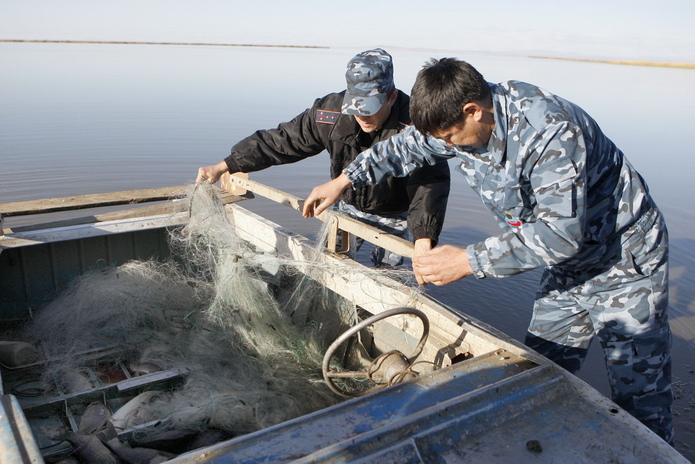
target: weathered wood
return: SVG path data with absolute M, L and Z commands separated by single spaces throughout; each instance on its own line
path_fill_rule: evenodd
M 132 232 L 136 230 L 149 230 L 186 224 L 188 220 L 188 215 L 185 211 L 179 213 L 163 214 L 155 216 L 147 216 L 116 220 L 104 221 L 49 228 L 39 228 L 26 231 L 9 233 L 0 237 L 0 253 L 7 249 L 71 240 L 78 238 L 83 238 L 103 236 Z
M 0 204 L 0 217 L 9 217 L 65 211 L 107 206 L 124 205 L 181 198 L 187 194 L 189 186 L 180 186 L 154 189 L 137 190 L 37 200 Z M 353 234 L 388 250 L 403 256 L 413 258 L 413 246 L 410 242 L 343 214 L 324 212 L 316 217 L 323 222 L 333 221 L 337 222 L 337 229 Z M 236 186 L 302 212 L 304 200 L 299 197 L 248 179 L 247 176 L 230 175 L 225 177 L 224 187 L 229 191 Z M 114 216 L 98 215 L 74 220 L 73 224 L 81 224 L 132 217 L 126 211 L 114 213 Z M 227 195 L 238 198 L 238 194 L 222 193 L 223 198 Z M 17 230 L 3 230 L 0 224 L 0 232 L 11 233 Z M 70 223 L 59 223 L 62 227 Z
M 223 188 L 229 191 L 236 186 L 241 187 L 242 189 L 251 191 L 259 195 L 276 202 L 290 207 L 298 211 L 302 211 L 304 200 L 299 197 L 249 179 L 247 176 L 240 176 L 238 172 L 233 175 L 225 176 L 224 181 Z
M 33 200 L 0 204 L 0 214 L 6 218 L 12 217 L 82 209 L 109 206 L 125 205 L 167 200 L 184 197 L 188 193 L 189 186 L 176 186 L 160 188 L 124 191 L 109 193 L 91 194 L 76 196 Z
M 126 219 L 130 219 L 167 214 L 176 214 L 187 210 L 189 206 L 187 202 L 183 201 L 169 201 L 158 204 L 143 206 L 139 206 L 126 209 L 87 216 L 37 224 L 26 225 L 3 229 L 0 235 L 32 231 L 36 230 L 102 222 Z M 247 194 L 243 196 L 233 194 L 221 191 L 220 196 L 224 204 L 232 203 L 253 198 L 253 194 Z
M 239 195 L 243 195 L 247 193 L 246 189 L 231 179 L 232 174 L 226 171 L 221 177 L 219 181 L 220 186 L 222 190 L 232 194 Z M 243 173 L 239 172 L 233 174 L 236 178 L 245 179 L 249 179 L 248 173 Z
M 390 251 L 409 258 L 413 258 L 413 245 L 408 241 L 399 237 L 395 236 L 343 214 L 324 212 L 315 217 L 324 222 L 337 221 L 337 229 L 353 234 Z M 299 197 L 242 177 L 231 175 L 226 180 L 227 185 L 237 185 L 256 194 L 299 211 L 303 210 L 304 200 Z

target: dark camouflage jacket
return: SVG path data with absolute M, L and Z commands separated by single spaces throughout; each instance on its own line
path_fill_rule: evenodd
M 363 153 L 345 172 L 354 187 L 378 182 L 385 175 L 405 175 L 428 163 L 455 157 L 460 161 L 460 170 L 503 229 L 502 233 L 467 247 L 468 256 L 476 277 L 496 276 L 501 277 L 544 266 L 561 266 L 567 273 L 601 269 L 621 258 L 612 254 L 638 229 L 652 227 L 660 213 L 653 203 L 644 180 L 590 116 L 576 105 L 533 85 L 514 80 L 491 86 L 494 109 L 495 126 L 487 146 L 480 149 L 450 146 L 431 136 L 425 136 L 412 126 L 397 136 Z
M 409 112 L 409 97 L 400 91 L 389 118 L 374 139 L 365 140 L 359 137 L 361 130 L 354 117 L 340 113 L 344 92 L 330 94 L 316 100 L 311 107 L 288 122 L 281 123 L 276 129 L 260 130 L 235 145 L 230 156 L 225 159 L 230 172 L 253 172 L 277 165 L 293 163 L 325 151 L 329 152 L 331 163 L 330 172 L 331 178 L 337 177 L 356 157 L 363 150 L 402 131 L 410 123 Z M 364 212 L 389 217 L 408 212 L 408 227 L 414 239 L 429 238 L 436 242 L 443 225 L 450 184 L 448 163 L 443 161 L 402 178 L 388 176 L 381 184 L 346 191 L 341 199 Z

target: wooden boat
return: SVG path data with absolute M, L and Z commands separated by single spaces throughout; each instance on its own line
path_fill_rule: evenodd
M 323 263 L 350 269 L 339 276 L 299 264 L 297 268 L 363 310 L 368 324 L 375 318 L 389 316 L 373 334 L 370 350 L 373 357 L 396 350 L 403 355 L 396 361 L 408 363 L 420 351 L 418 359 L 437 364 L 438 369 L 345 401 L 331 407 L 172 458 L 169 462 L 229 463 L 296 462 L 414 463 L 419 462 L 551 463 L 673 463 L 688 462 L 669 445 L 597 391 L 518 342 L 491 327 L 385 276 L 374 276 L 372 271 L 340 253 L 326 251 L 320 257 Z M 166 229 L 185 224 L 189 217 L 182 202 L 170 202 L 60 223 L 4 230 L 0 240 L 0 323 L 6 326 L 27 320 L 62 285 L 99 261 L 112 265 L 169 254 Z M 28 400 L 12 396 L 10 388 L 18 370 L 3 368 L 0 417 L 0 462 L 50 462 L 54 457 L 40 433 L 48 421 L 57 421 L 60 427 L 75 429 L 74 405 L 148 389 L 151 385 L 174 384 L 181 372 L 160 372 L 150 376 L 130 378 L 77 393 L 45 399 Z M 233 219 L 238 235 L 259 249 L 295 258 L 300 263 L 313 253 L 312 242 L 241 207 L 241 201 L 254 195 L 223 194 L 227 216 Z M 8 217 L 38 210 L 42 212 L 109 204 L 138 203 L 144 198 L 160 200 L 181 194 L 182 188 L 46 200 L 0 205 L 0 213 Z M 333 230 L 350 232 L 407 256 L 413 250 L 408 243 L 343 216 L 331 216 Z M 246 179 L 226 179 L 227 184 L 233 184 L 299 209 L 302 200 Z M 324 365 L 328 385 L 331 389 L 335 373 Z M 49 417 L 49 411 L 62 411 L 62 417 Z M 427 322 L 412 323 L 412 313 Z M 24 368 L 40 369 L 40 362 Z M 335 240 L 329 240 L 329 248 L 335 249 Z

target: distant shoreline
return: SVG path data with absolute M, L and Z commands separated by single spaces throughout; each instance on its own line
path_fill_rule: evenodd
M 214 43 L 171 42 L 128 41 L 101 41 L 79 40 L 32 40 L 10 39 L 0 39 L 0 43 L 48 43 L 71 44 L 105 44 L 128 45 L 157 45 L 200 46 L 239 47 L 282 48 L 325 49 L 330 49 L 330 47 L 324 46 L 296 45 L 260 44 L 236 44 Z M 557 60 L 583 62 L 622 65 L 653 67 L 660 67 L 690 69 L 695 69 L 695 63 L 681 62 L 660 62 L 629 60 L 609 60 L 591 59 L 545 56 L 527 56 L 528 58 L 535 59 Z
M 234 47 L 256 47 L 279 48 L 297 48 L 320 49 L 328 49 L 331 47 L 321 46 L 291 45 L 263 44 L 236 44 L 214 43 L 169 42 L 130 41 L 101 41 L 79 40 L 31 40 L 9 39 L 0 39 L 0 43 L 46 43 L 79 44 L 105 44 L 128 45 L 163 45 L 194 46 L 211 46 Z
M 609 64 L 626 65 L 636 66 L 659 67 L 679 68 L 690 69 L 695 69 L 695 63 L 679 62 L 654 62 L 648 61 L 626 60 L 606 60 L 592 59 L 572 58 L 558 57 L 536 56 L 529 56 L 529 58 L 539 59 L 558 60 L 585 62 Z

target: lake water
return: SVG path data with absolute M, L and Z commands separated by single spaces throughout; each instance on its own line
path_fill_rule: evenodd
M 344 88 L 344 65 L 359 49 L 302 49 L 125 45 L 0 43 L 0 167 L 0 203 L 24 200 L 188 184 L 194 180 L 198 167 L 217 163 L 228 155 L 231 145 L 258 129 L 273 127 L 303 111 L 318 97 Z M 695 266 L 695 210 L 689 200 L 695 197 L 695 150 L 692 146 L 695 70 L 623 66 L 458 53 L 452 55 L 469 61 L 491 82 L 514 79 L 535 83 L 580 105 L 594 117 L 646 179 L 654 197 L 667 219 L 671 240 L 670 320 L 674 335 L 674 378 L 677 449 L 695 461 Z M 426 291 L 435 297 L 523 341 L 540 272 L 536 271 L 506 279 L 466 280 Z M 448 214 L 440 242 L 464 245 L 498 232 L 497 226 L 460 174 L 454 172 Z M 303 162 L 253 174 L 251 178 L 304 198 L 313 186 L 328 181 L 328 157 L 321 155 Z M 297 212 L 262 199 L 255 199 L 242 205 L 302 234 L 314 234 L 319 221 L 303 219 Z M 389 50 L 394 58 L 397 86 L 408 93 L 423 62 L 442 53 Z M 609 394 L 602 356 L 596 342 L 579 376 L 604 394 Z M 26 224 L 29 218 L 8 219 L 6 226 Z

